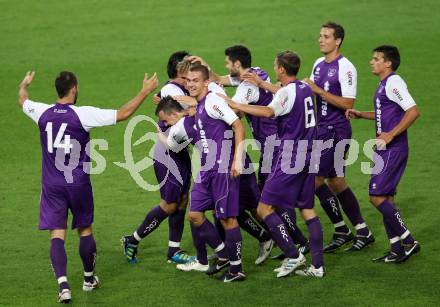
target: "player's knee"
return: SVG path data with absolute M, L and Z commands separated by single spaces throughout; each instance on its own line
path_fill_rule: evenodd
M 269 215 L 274 211 L 272 207 L 268 205 L 261 203 L 260 203 L 257 208 L 257 213 L 260 218 L 263 219 L 267 217 Z
M 344 191 L 347 187 L 346 182 L 344 177 L 335 177 L 333 178 L 329 178 L 328 181 L 329 186 L 332 191 L 336 194 L 338 194 Z
M 221 223 L 224 229 L 232 229 L 238 227 L 239 227 L 238 222 L 236 218 L 227 218 L 225 219 L 221 219 Z
M 53 229 L 55 230 L 50 230 L 50 235 L 51 239 L 56 239 L 54 238 L 65 240 L 65 236 L 66 230 L 64 229 Z
M 188 196 L 189 195 L 184 195 L 181 200 L 178 206 L 178 209 L 182 210 L 187 208 L 189 199 Z
M 300 211 L 302 218 L 306 221 L 311 219 L 317 216 L 315 210 L 313 209 L 301 209 Z
M 386 198 L 387 197 L 372 195 L 370 195 L 369 199 L 371 204 L 375 206 L 376 207 L 378 207 Z
M 188 220 L 193 224 L 197 226 L 203 225 L 202 224 L 204 220 L 204 217 L 202 213 L 198 212 L 190 212 L 188 215 Z
M 78 228 L 78 235 L 82 237 L 84 236 L 88 236 L 92 234 L 92 227 L 91 225 L 83 228 Z
M 324 183 L 324 177 L 320 176 L 316 176 L 315 179 L 315 189 L 316 189 L 323 185 Z
M 173 214 L 177 209 L 177 204 L 175 203 L 167 203 L 167 202 L 162 200 L 160 204 L 161 209 L 169 215 Z

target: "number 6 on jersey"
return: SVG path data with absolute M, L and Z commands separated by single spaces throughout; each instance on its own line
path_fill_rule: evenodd
M 305 128 L 308 128 L 313 127 L 316 125 L 315 114 L 314 104 L 313 101 L 311 97 L 307 97 L 304 99 L 305 117 Z

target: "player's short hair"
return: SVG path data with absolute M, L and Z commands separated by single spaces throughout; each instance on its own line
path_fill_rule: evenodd
M 177 68 L 178 63 L 184 59 L 185 57 L 189 55 L 189 52 L 182 50 L 184 51 L 178 51 L 172 54 L 169 59 L 167 65 L 167 73 L 169 78 L 172 79 L 176 78 L 178 73 Z
M 69 91 L 75 86 L 78 84 L 77 79 L 74 73 L 67 71 L 63 71 L 58 74 L 58 75 L 55 80 L 55 87 L 59 98 L 62 98 L 68 95 Z
M 246 47 L 242 45 L 235 45 L 225 49 L 225 55 L 229 57 L 229 58 L 232 62 L 239 61 L 240 61 L 241 64 L 243 68 L 249 68 L 251 67 L 252 59 L 250 50 Z
M 191 65 L 192 65 L 191 61 L 190 61 L 186 58 L 183 59 L 183 60 L 178 63 L 176 69 L 178 74 L 186 74 L 189 70 Z
M 155 115 L 158 116 L 159 112 L 162 111 L 168 115 L 172 113 L 173 112 L 181 112 L 184 110 L 180 103 L 178 102 L 170 96 L 166 96 L 162 98 L 157 106 L 155 111 Z
M 189 71 L 192 72 L 199 72 L 201 73 L 204 80 L 205 81 L 209 79 L 209 71 L 207 67 L 199 63 L 194 63 L 190 66 Z
M 400 54 L 398 49 L 396 46 L 388 45 L 381 45 L 372 50 L 374 51 L 372 52 L 379 52 L 383 53 L 385 62 L 386 61 L 390 61 L 392 64 L 392 70 L 395 71 L 397 70 L 400 64 Z
M 337 39 L 341 39 L 341 44 L 340 42 L 339 49 L 341 46 L 345 36 L 345 31 L 342 25 L 336 23 L 331 21 L 328 21 L 328 22 L 322 25 L 321 24 L 321 28 L 329 28 L 334 30 L 334 38 Z
M 277 65 L 284 68 L 288 76 L 296 76 L 300 68 L 301 62 L 300 58 L 295 52 L 288 50 L 287 50 L 277 54 L 276 59 Z

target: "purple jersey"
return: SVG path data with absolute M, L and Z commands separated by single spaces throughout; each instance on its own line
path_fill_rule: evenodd
M 177 166 L 178 169 L 181 174 L 187 174 L 189 169 L 191 165 L 190 158 L 189 154 L 186 148 L 177 152 L 172 151 L 168 151 L 162 143 L 157 142 L 154 149 L 154 162 L 155 164 L 159 163 L 165 166 L 165 168 L 159 166 L 155 168 L 162 169 L 162 171 L 158 171 L 156 175 L 162 177 L 160 173 L 167 172 L 168 166 L 174 162 Z M 181 85 L 172 81 L 168 81 L 161 90 L 157 96 L 161 97 L 179 95 L 189 95 L 185 88 Z M 158 125 L 162 132 L 167 133 L 169 127 L 166 126 L 164 122 L 159 120 Z M 169 158 L 172 161 L 168 161 Z
M 231 126 L 238 117 L 225 101 L 214 93 L 209 92 L 202 100 L 197 103 L 195 118 L 197 132 L 199 140 L 196 144 L 201 156 L 201 163 L 205 170 L 224 170 L 230 168 L 233 160 L 234 149 L 233 138 L 233 133 Z
M 42 183 L 48 185 L 77 185 L 90 184 L 90 179 L 88 174 L 90 158 L 87 151 L 87 147 L 90 139 L 89 132 L 91 128 L 116 124 L 116 110 L 105 110 L 89 106 L 78 107 L 71 105 L 58 103 L 51 105 L 26 100 L 23 105 L 23 111 L 37 123 L 40 131 L 40 136 L 42 152 Z
M 405 83 L 401 77 L 393 73 L 392 73 L 380 82 L 374 97 L 376 131 L 376 136 L 380 135 L 383 132 L 389 132 L 399 123 L 408 109 L 416 105 L 407 88 Z M 408 151 L 408 147 L 407 132 L 405 131 L 393 139 L 391 143 L 387 144 L 387 150 L 390 149 L 397 151 Z
M 315 174 L 309 172 L 310 160 L 312 145 L 315 138 L 316 124 L 312 90 L 308 85 L 298 80 L 295 80 L 282 88 L 277 92 L 269 106 L 274 110 L 274 114 L 278 121 L 278 135 L 282 142 L 281 147 L 282 151 L 278 152 L 276 163 L 271 174 L 268 177 L 263 189 L 260 201 L 263 203 L 286 208 L 291 208 L 295 206 L 302 209 L 313 209 L 314 189 Z M 297 157 L 302 157 L 304 162 L 303 167 L 293 172 L 288 172 L 288 168 L 295 162 L 295 169 Z M 292 157 L 288 161 L 283 161 L 283 156 L 287 154 L 291 153 Z M 280 192 L 280 187 L 289 187 L 281 193 Z M 306 147 L 298 143 L 306 141 Z M 285 146 L 293 141 L 293 146 Z
M 277 92 L 269 106 L 273 109 L 278 122 L 278 136 L 282 143 L 280 147 L 282 149 L 286 141 L 295 141 L 291 150 L 293 154 L 291 158 L 295 158 L 295 155 L 298 150 L 305 151 L 311 151 L 316 132 L 316 124 L 312 90 L 308 85 L 298 80 L 295 80 L 282 88 Z M 307 146 L 303 148 L 298 146 L 300 141 L 307 141 Z
M 195 116 L 185 116 L 179 120 L 176 124 L 171 127 L 167 140 L 167 145 L 172 150 L 177 152 L 181 150 L 185 147 L 190 143 L 194 146 L 200 139 L 200 137 L 196 127 L 195 120 Z M 247 152 L 245 155 L 244 168 L 250 170 L 250 174 L 256 172 L 253 168 L 251 160 Z
M 189 93 L 184 86 L 177 83 L 169 80 L 164 85 L 161 90 L 157 95 L 160 97 L 171 96 L 175 96 L 182 95 L 189 96 Z
M 315 82 L 316 85 L 322 88 L 326 91 L 337 96 L 356 99 L 357 73 L 355 67 L 350 61 L 341 55 L 329 63 L 326 62 L 324 57 L 320 58 L 315 62 L 310 79 Z M 344 110 L 336 107 L 327 102 L 320 96 L 316 95 L 318 126 L 332 126 L 349 125 L 349 121 L 346 119 Z
M 266 106 L 273 100 L 273 93 L 246 82 L 242 82 L 238 79 L 234 78 L 230 78 L 231 84 L 233 85 L 237 85 L 236 93 L 232 98 L 232 100 L 239 103 Z M 254 138 L 263 146 L 268 136 L 273 135 L 277 133 L 277 124 L 276 119 L 253 116 L 246 113 L 246 117 L 250 125 Z M 271 82 L 267 73 L 259 67 L 251 68 L 247 71 L 257 74 L 263 81 Z
M 177 123 L 171 127 L 168 135 L 167 142 L 168 147 L 175 151 L 180 151 L 183 144 L 191 143 L 191 144 L 195 145 L 198 140 L 198 133 L 195 124 L 195 116 L 183 116 Z

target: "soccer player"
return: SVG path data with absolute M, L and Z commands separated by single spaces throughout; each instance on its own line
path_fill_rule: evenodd
M 229 73 L 228 75 L 221 76 L 211 71 L 212 78 L 223 85 L 236 87 L 236 91 L 232 99 L 235 102 L 254 105 L 266 106 L 272 101 L 273 95 L 270 91 L 259 87 L 243 80 L 244 75 L 254 74 L 265 83 L 270 83 L 270 79 L 267 73 L 259 67 L 252 67 L 252 58 L 250 50 L 246 47 L 242 45 L 235 45 L 225 49 L 225 65 Z M 259 161 L 258 176 L 260 190 L 263 190 L 264 185 L 271 170 L 271 165 L 277 150 L 276 145 L 277 121 L 272 118 L 259 117 L 248 114 L 246 114 L 253 135 L 260 147 L 261 152 Z M 304 253 L 309 252 L 309 244 L 299 228 L 296 224 L 296 217 L 295 210 L 288 210 L 283 208 L 277 208 L 278 214 L 282 217 L 288 228 L 287 228 L 295 243 L 299 245 L 299 249 Z M 270 252 L 273 241 L 268 241 L 260 244 L 260 254 L 265 255 L 268 251 Z M 192 58 L 206 64 L 204 60 L 198 57 Z M 281 255 L 276 258 L 284 257 Z
M 280 149 L 274 169 L 264 185 L 258 209 L 259 214 L 270 230 L 272 237 L 283 252 L 286 257 L 279 268 L 275 269 L 278 278 L 286 276 L 305 264 L 306 260 L 302 253 L 298 251 L 289 234 L 286 230 L 286 225 L 274 209 L 279 207 L 291 209 L 295 206 L 299 209 L 308 226 L 312 258 L 312 265 L 296 272 L 298 275 L 318 277 L 323 277 L 325 273 L 323 260 L 322 239 L 322 227 L 314 208 L 314 185 L 315 175 L 310 162 L 313 142 L 316 132 L 316 124 L 312 90 L 307 84 L 299 81 L 296 77 L 300 67 L 300 57 L 292 51 L 284 51 L 277 55 L 274 62 L 274 70 L 278 80 L 283 86 L 275 95 L 272 102 L 267 106 L 257 106 L 235 103 L 229 99 L 230 106 L 250 115 L 270 118 L 276 116 L 278 123 L 278 136 L 281 141 Z M 281 193 L 280 187 L 285 187 Z M 290 165 L 296 165 L 293 169 Z
M 185 263 L 194 259 L 194 257 L 187 255 L 187 253 L 180 249 L 180 245 L 183 234 L 186 210 L 188 202 L 188 195 L 191 179 L 191 161 L 188 151 L 184 149 L 178 153 L 170 152 L 159 142 L 155 145 L 154 156 L 154 169 L 157 180 L 161 184 L 160 191 L 161 199 L 158 205 L 149 211 L 144 220 L 132 235 L 122 237 L 121 241 L 126 259 L 130 263 L 137 263 L 138 243 L 158 228 L 162 221 L 168 218 L 169 230 L 169 238 L 167 258 L 168 262 L 181 263 Z M 177 95 L 187 95 L 189 94 L 185 88 L 185 83 L 184 74 L 178 72 L 177 67 L 178 63 L 190 54 L 185 51 L 177 51 L 170 56 L 167 66 L 167 71 L 169 79 L 159 93 L 158 97 L 163 97 Z M 174 173 L 169 171 L 169 165 L 176 165 L 181 178 L 177 179 Z M 168 128 L 163 121 L 159 121 L 158 126 L 164 133 Z
M 155 73 L 149 80 L 146 74 L 141 91 L 132 99 L 117 110 L 109 110 L 86 106 L 79 107 L 75 106 L 78 94 L 78 84 L 76 76 L 71 72 L 63 71 L 55 78 L 55 85 L 58 96 L 57 102 L 50 105 L 29 100 L 28 87 L 34 78 L 35 72 L 28 72 L 21 83 L 19 89 L 19 104 L 25 113 L 39 126 L 42 151 L 42 184 L 40 200 L 40 216 L 39 229 L 44 230 L 49 230 L 51 239 L 50 254 L 53 269 L 59 285 L 59 291 L 58 302 L 67 303 L 71 301 L 71 292 L 67 277 L 67 257 L 64 244 L 66 234 L 68 211 L 72 213 L 72 229 L 78 229 L 79 238 L 79 253 L 83 263 L 84 272 L 83 291 L 91 291 L 99 287 L 99 280 L 95 274 L 96 246 L 92 230 L 94 206 L 92 188 L 88 171 L 90 163 L 87 147 L 90 139 L 89 132 L 92 128 L 113 125 L 120 121 L 128 119 L 138 108 L 145 99 L 159 84 Z
M 178 151 L 183 149 L 189 142 L 195 144 L 199 140 L 195 126 L 195 116 L 188 116 L 188 110 L 184 110 L 180 104 L 171 97 L 164 97 L 157 106 L 156 113 L 162 121 L 171 127 L 167 137 L 161 140 L 172 150 Z M 271 239 L 269 233 L 255 220 L 250 212 L 255 211 L 257 207 L 261 192 L 258 187 L 255 172 L 240 174 L 239 203 L 239 214 L 237 218 L 240 228 L 244 230 L 260 242 L 260 246 Z M 261 252 L 261 249 L 255 262 L 257 265 L 262 263 L 266 260 L 270 253 L 271 244 Z M 221 223 L 214 215 L 216 227 L 223 242 L 225 239 L 225 232 Z M 210 83 L 209 88 L 214 92 L 219 92 L 225 94 L 224 90 L 219 86 L 214 83 Z M 244 167 L 247 169 L 252 167 L 251 161 L 247 153 L 245 157 Z
M 224 100 L 208 90 L 209 74 L 207 67 L 199 64 L 191 66 L 187 77 L 187 87 L 191 96 L 197 98 L 197 106 L 195 116 L 196 127 L 199 140 L 196 145 L 201 155 L 202 168 L 199 173 L 191 191 L 190 211 L 189 215 L 195 246 L 197 250 L 197 259 L 189 263 L 176 265 L 178 269 L 187 271 L 194 270 L 207 272 L 209 268 L 205 247 L 205 242 L 214 249 L 218 256 L 217 260 L 212 269 L 208 273 L 213 274 L 230 264 L 229 271 L 221 278 L 225 282 L 241 281 L 245 279 L 245 275 L 242 271 L 241 250 L 242 240 L 237 218 L 239 211 L 239 176 L 242 169 L 242 162 L 244 131 L 242 123 Z M 214 209 L 216 216 L 221 222 L 225 230 L 225 244 L 221 239 L 215 226 L 205 217 L 204 212 Z
M 376 128 L 376 149 L 373 158 L 375 164 L 369 185 L 370 202 L 376 207 L 383 216 L 383 223 L 392 249 L 384 255 L 372 260 L 377 262 L 394 263 L 403 262 L 420 250 L 420 245 L 412 236 L 394 202 L 397 186 L 405 170 L 408 158 L 408 144 L 407 131 L 420 115 L 415 102 L 410 94 L 404 81 L 396 72 L 400 64 L 400 56 L 397 46 L 382 45 L 374 49 L 372 59 L 370 63 L 373 74 L 379 77 L 380 81 L 373 100 L 375 111 L 363 112 L 352 109 L 346 110 L 346 116 L 351 119 L 358 118 L 375 120 Z
M 259 225 L 256 209 L 258 202 L 260 193 L 258 185 L 254 186 L 253 182 L 255 178 L 254 172 L 250 174 L 244 174 L 240 176 L 240 201 L 239 199 L 240 209 L 239 215 L 237 218 L 240 227 L 260 242 L 260 245 L 257 259 L 254 261 L 257 265 L 262 264 L 269 256 L 273 247 L 273 241 L 266 230 Z M 180 62 L 178 66 L 179 70 L 187 71 L 191 65 L 197 64 L 202 64 L 208 67 L 204 60 L 196 56 L 191 56 Z M 193 97 L 183 96 L 173 96 L 178 102 L 196 106 L 196 101 Z M 208 85 L 208 90 L 214 93 L 219 93 L 226 94 L 222 86 L 217 84 L 216 82 L 210 82 Z M 217 220 L 214 214 L 215 224 L 222 239 L 224 240 L 225 236 L 223 227 L 219 220 Z M 245 167 L 248 168 L 251 162 L 249 157 L 246 153 L 245 160 Z M 193 98 L 193 102 L 189 100 Z
M 305 79 L 315 93 L 317 108 L 318 125 L 317 130 L 317 139 L 323 141 L 319 170 L 315 183 L 315 192 L 320 201 L 322 207 L 333 224 L 335 229 L 332 241 L 324 247 L 324 252 L 332 252 L 352 241 L 352 246 L 345 251 L 359 251 L 374 242 L 374 238 L 362 216 L 357 198 L 347 184 L 344 176 L 345 168 L 342 157 L 338 158 L 335 150 L 338 142 L 351 139 L 352 132 L 350 124 L 344 115 L 345 110 L 352 108 L 356 98 L 357 74 L 355 66 L 339 52 L 344 38 L 344 30 L 342 26 L 333 22 L 329 22 L 321 26 L 319 40 L 320 50 L 324 56 L 318 59 L 314 64 L 310 79 Z M 355 238 L 345 223 L 340 208 L 339 203 L 356 230 Z M 349 144 L 346 144 L 344 155 L 348 152 Z

